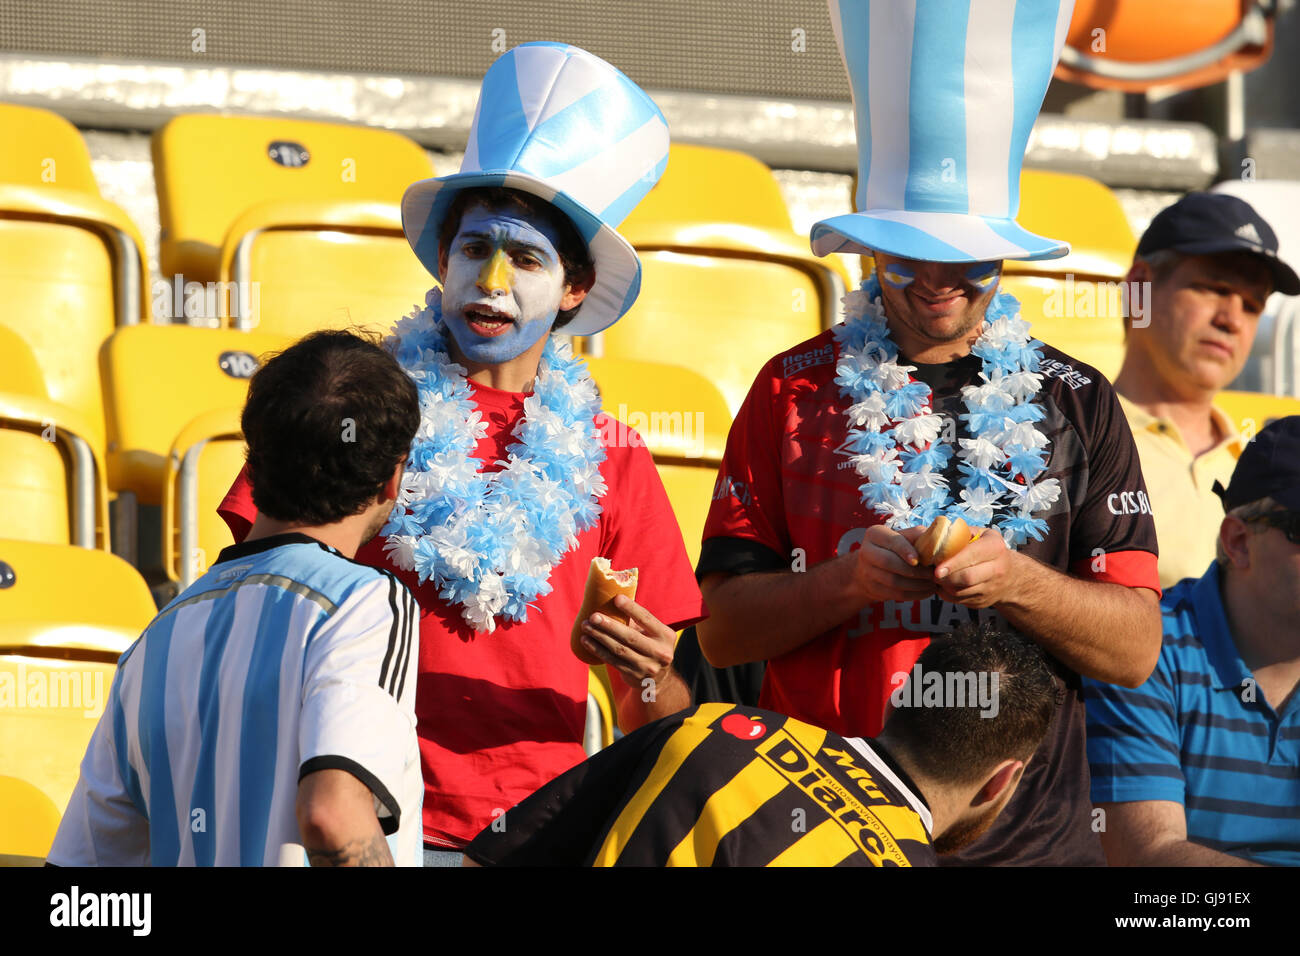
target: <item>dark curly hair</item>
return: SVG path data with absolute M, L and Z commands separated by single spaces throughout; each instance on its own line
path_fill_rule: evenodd
M 1029 760 L 1046 734 L 1059 706 L 1062 693 L 1042 649 L 1021 635 L 985 623 L 977 626 L 967 624 L 948 634 L 936 635 L 917 660 L 922 674 L 937 674 L 966 701 L 944 699 L 940 706 L 905 706 L 892 709 L 880 738 L 888 745 L 903 748 L 923 772 L 935 779 L 963 783 L 976 782 L 1003 759 Z M 991 715 L 963 689 L 982 677 L 995 696 Z M 915 690 L 903 693 L 903 699 L 914 702 L 919 695 Z
M 377 339 L 362 331 L 326 331 L 314 332 L 268 360 L 252 378 L 241 422 L 247 446 L 247 460 L 253 499 L 259 512 L 275 519 L 309 525 L 325 525 L 362 512 L 373 501 L 400 462 L 406 459 L 421 417 L 415 385 L 390 355 L 377 344 Z
M 589 288 L 595 277 L 595 267 L 587 245 L 570 219 L 552 204 L 534 195 L 506 187 L 477 187 L 463 190 L 454 197 L 439 230 L 439 251 L 448 251 L 459 229 L 464 212 L 480 204 L 492 211 L 512 211 L 546 223 L 557 236 L 557 250 L 565 275 L 565 281 L 572 287 Z M 560 330 L 570 322 L 580 308 L 581 304 L 575 308 L 559 311 L 553 330 Z

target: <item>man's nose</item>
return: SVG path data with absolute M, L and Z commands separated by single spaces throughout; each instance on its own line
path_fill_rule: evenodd
M 1225 330 L 1234 333 L 1240 331 L 1245 321 L 1246 311 L 1242 295 L 1236 292 L 1228 292 L 1219 296 L 1219 303 L 1215 318 L 1218 325 Z
M 488 295 L 506 294 L 510 290 L 511 271 L 508 259 L 503 249 L 497 247 L 484 263 L 478 276 L 477 285 L 482 292 Z
M 956 288 L 961 285 L 962 275 L 967 266 L 960 263 L 916 262 L 913 267 L 916 274 L 915 284 L 927 290 L 935 292 L 941 292 Z

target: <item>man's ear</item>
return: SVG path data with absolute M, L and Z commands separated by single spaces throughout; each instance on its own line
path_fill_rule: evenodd
M 593 270 L 581 282 L 565 284 L 565 292 L 558 307 L 558 311 L 567 311 L 577 308 L 584 300 L 594 283 L 595 274 Z
M 1250 555 L 1247 540 L 1250 534 L 1247 524 L 1239 518 L 1229 515 L 1225 515 L 1221 523 L 1219 534 L 1220 542 L 1232 566 L 1244 571 L 1250 568 Z
M 396 467 L 393 473 L 385 483 L 381 491 L 381 501 L 386 502 L 396 500 L 400 492 L 402 479 L 406 465 L 405 458 Z
M 1149 263 L 1144 260 L 1135 258 L 1129 269 L 1125 279 L 1126 283 L 1139 282 L 1150 282 L 1154 280 L 1154 273 Z
M 1018 780 L 1025 765 L 1024 761 L 1008 759 L 1000 763 L 972 799 L 972 806 L 976 807 L 995 802 L 1000 798 L 1008 788 L 1014 786 Z

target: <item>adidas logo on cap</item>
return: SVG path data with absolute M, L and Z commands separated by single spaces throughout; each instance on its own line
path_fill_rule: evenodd
M 1234 233 L 1237 237 L 1255 245 L 1263 245 L 1262 240 L 1254 224 L 1248 222 L 1237 228 Z

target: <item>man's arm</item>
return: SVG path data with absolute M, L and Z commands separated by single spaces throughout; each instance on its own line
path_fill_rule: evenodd
M 1158 594 L 1146 588 L 1129 588 L 1115 583 L 1088 581 L 1062 573 L 1030 557 L 1008 549 L 999 534 L 986 533 L 934 570 L 942 598 L 971 607 L 995 607 L 1014 627 L 1029 636 L 1075 672 L 1104 682 L 1132 688 L 1140 686 L 1154 670 L 1161 649 L 1161 618 Z
M 1095 805 L 1103 811 L 1105 824 L 1100 836 L 1109 866 L 1257 866 L 1261 865 L 1237 856 L 1210 849 L 1187 839 L 1185 811 L 1183 805 L 1172 801 L 1155 800 L 1117 803 L 1100 803 Z
M 696 625 L 701 651 L 715 668 L 775 658 L 800 646 L 851 618 L 867 605 L 885 600 L 906 601 L 928 598 L 936 592 L 931 569 L 917 565 L 917 554 L 913 545 L 925 529 L 915 528 L 899 533 L 879 524 L 868 529 L 859 550 L 827 560 L 802 571 L 757 572 L 743 575 L 708 574 L 700 584 L 711 615 Z
M 583 626 L 585 647 L 605 661 L 611 673 L 611 684 L 616 700 L 619 724 L 624 733 L 629 733 L 647 723 L 689 707 L 691 703 L 690 692 L 682 678 L 672 666 L 676 637 L 675 632 L 640 605 L 624 596 L 615 598 L 615 607 L 630 616 L 634 625 L 628 626 L 606 615 L 593 615 Z
M 374 809 L 374 799 L 368 787 L 350 773 L 335 768 L 308 773 L 299 783 L 296 813 L 303 844 L 312 866 L 393 866 L 394 862 Z

